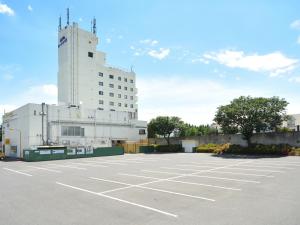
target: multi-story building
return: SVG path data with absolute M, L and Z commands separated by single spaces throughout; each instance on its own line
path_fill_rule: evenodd
M 58 101 L 59 105 L 66 104 L 64 105 L 80 106 L 93 109 L 115 111 L 129 112 L 132 118 L 137 118 L 137 93 L 135 75 L 134 71 L 126 71 L 106 65 L 106 53 L 97 50 L 98 39 L 95 32 L 89 32 L 79 28 L 77 23 L 73 23 L 73 25 L 59 31 L 58 40 L 58 62 L 59 66 L 58 77 Z
M 146 138 L 147 122 L 138 120 L 137 93 L 135 75 L 134 71 L 126 71 L 106 65 L 106 54 L 97 50 L 98 38 L 95 31 L 95 20 L 93 30 L 89 32 L 79 28 L 77 23 L 69 24 L 63 28 L 59 25 L 58 38 L 58 105 L 36 104 L 27 104 L 11 112 L 7 113 L 3 116 L 3 144 L 6 155 L 13 157 L 22 157 L 23 149 L 41 145 L 62 145 L 81 148 L 84 147 L 89 148 L 93 147 L 110 146 L 119 143 L 131 141 L 138 141 Z
M 289 114 L 289 118 L 286 122 L 285 120 L 282 126 L 285 127 L 286 127 L 293 131 L 300 131 L 300 114 L 291 114 L 290 116 Z

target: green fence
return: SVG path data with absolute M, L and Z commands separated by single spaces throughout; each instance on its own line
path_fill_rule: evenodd
M 123 155 L 125 150 L 121 147 L 113 147 L 95 148 L 97 149 L 89 148 L 84 148 L 82 147 L 76 148 L 56 147 L 48 147 L 46 148 L 39 148 L 35 150 L 31 150 L 25 149 L 23 153 L 23 157 L 24 161 L 26 161 L 31 162 L 36 161 L 59 160 L 64 159 L 80 158 L 89 157 L 110 156 L 117 155 Z
M 139 152 L 142 153 L 153 153 L 155 151 L 155 147 L 153 146 L 140 146 L 139 148 Z

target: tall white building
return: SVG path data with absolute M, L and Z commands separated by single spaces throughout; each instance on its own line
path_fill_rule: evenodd
M 7 113 L 3 116 L 3 147 L 7 156 L 16 157 L 22 157 L 23 149 L 27 149 L 35 146 L 44 145 L 62 145 L 81 148 L 101 147 L 111 146 L 118 143 L 138 141 L 147 137 L 146 131 L 147 125 L 146 121 L 138 121 L 137 93 L 135 74 L 133 71 L 126 71 L 106 65 L 106 58 L 105 53 L 97 51 L 97 45 L 99 41 L 95 31 L 95 19 L 94 21 L 94 29 L 90 32 L 79 28 L 77 23 L 69 24 L 63 28 L 59 25 L 58 38 L 58 105 L 36 104 L 29 103 L 11 112 Z
M 97 50 L 98 38 L 94 32 L 90 32 L 79 28 L 77 22 L 70 26 L 67 26 L 63 29 L 59 30 L 58 39 L 58 63 L 59 67 L 58 76 L 58 105 L 79 106 L 93 109 L 115 111 L 129 112 L 132 118 L 137 118 L 137 93 L 135 75 L 134 71 L 126 71 L 116 68 L 111 67 L 106 65 L 106 54 Z

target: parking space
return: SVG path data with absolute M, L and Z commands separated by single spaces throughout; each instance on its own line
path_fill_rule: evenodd
M 44 217 L 43 224 L 192 224 L 298 224 L 300 217 L 297 212 L 300 205 L 300 198 L 297 192 L 300 187 L 300 158 L 294 157 L 272 158 L 229 158 L 213 157 L 208 154 L 181 154 L 141 154 L 53 161 L 35 162 L 0 162 L 0 176 L 1 180 L 0 210 L 4 215 L 2 220 L 7 224 L 39 224 Z M 36 212 L 38 217 L 30 213 Z M 51 212 L 52 218 L 48 219 Z

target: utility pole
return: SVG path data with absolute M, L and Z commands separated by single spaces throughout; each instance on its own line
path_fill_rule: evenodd
M 42 116 L 42 145 L 45 145 L 44 134 L 44 116 L 46 115 L 45 110 L 45 103 L 42 103 L 42 112 L 38 113 Z

